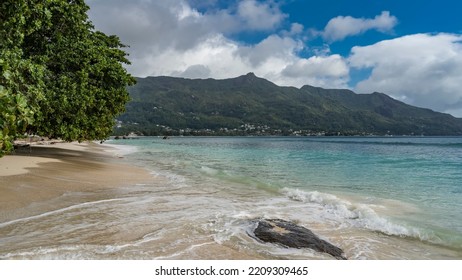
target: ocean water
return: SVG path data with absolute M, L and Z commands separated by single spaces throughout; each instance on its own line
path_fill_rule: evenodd
M 127 187 L 96 194 L 68 194 L 85 202 L 71 204 L 67 207 L 17 220 L 0 223 L 0 258 L 131 259 L 331 259 L 329 255 L 315 252 L 309 249 L 291 249 L 276 245 L 259 242 L 252 234 L 254 225 L 251 221 L 257 218 L 276 218 L 290 220 L 310 229 L 322 238 L 343 249 L 348 259 L 462 259 L 462 138 L 458 137 L 357 137 L 175 137 L 165 140 L 155 137 L 146 137 L 141 139 L 110 141 L 132 152 L 124 157 L 131 163 L 147 169 L 153 176 L 152 183 Z

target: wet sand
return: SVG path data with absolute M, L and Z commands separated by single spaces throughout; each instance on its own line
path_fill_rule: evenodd
M 72 197 L 66 195 L 72 193 L 89 193 L 96 194 L 100 191 L 142 183 L 152 182 L 153 178 L 146 169 L 131 166 L 121 158 L 119 151 L 112 147 L 91 142 L 84 143 L 58 143 L 51 145 L 36 145 L 18 150 L 12 155 L 7 155 L 0 159 L 0 222 L 16 219 L 63 207 L 71 203 L 81 202 L 83 201 L 73 201 Z
M 178 215 L 182 208 L 191 208 L 198 207 L 190 199 L 191 194 L 185 194 L 168 184 L 165 178 L 151 174 L 148 170 L 138 167 L 132 166 L 128 160 L 122 158 L 123 151 L 114 148 L 109 145 L 101 145 L 94 143 L 59 143 L 54 145 L 38 146 L 22 149 L 13 154 L 0 159 L 0 259 L 214 259 L 251 259 L 262 258 L 255 252 L 243 252 L 237 247 L 218 244 L 212 235 L 203 228 L 209 221 L 196 221 L 198 210 L 186 211 L 191 215 Z

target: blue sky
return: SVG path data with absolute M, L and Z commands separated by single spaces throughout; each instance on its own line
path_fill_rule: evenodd
M 125 44 L 130 45 L 129 51 L 132 64 L 126 67 L 133 75 L 142 77 L 164 75 L 192 78 L 229 78 L 252 72 L 277 84 L 300 87 L 306 84 L 328 88 L 349 88 L 359 93 L 382 92 L 409 104 L 428 108 L 462 117 L 462 19 L 462 1 L 390 0 L 241 0 L 88 0 L 90 18 L 98 29 L 110 34 L 117 34 Z

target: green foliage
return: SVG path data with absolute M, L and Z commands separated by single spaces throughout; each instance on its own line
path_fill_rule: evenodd
M 124 111 L 124 106 L 129 97 L 125 87 L 134 84 L 134 80 L 121 65 L 129 63 L 123 50 L 124 46 L 116 36 L 108 36 L 101 32 L 95 31 L 87 15 L 88 7 L 83 0 L 5 0 L 0 6 L 0 110 L 0 151 L 4 152 L 11 149 L 11 140 L 28 131 L 41 135 L 66 140 L 85 140 L 104 139 L 110 135 L 115 116 Z
M 120 134 L 132 131 L 150 135 L 166 133 L 179 134 L 180 130 L 195 131 L 200 134 L 240 135 L 264 133 L 268 134 L 289 135 L 293 131 L 303 130 L 305 134 L 324 133 L 328 135 L 367 135 L 371 134 L 380 135 L 390 134 L 397 135 L 462 135 L 462 120 L 449 115 L 407 105 L 381 93 L 365 94 L 356 94 L 348 90 L 331 90 L 307 86 L 300 89 L 289 87 L 280 87 L 266 80 L 256 77 L 252 73 L 237 78 L 221 80 L 195 80 L 167 77 L 157 77 L 139 78 L 137 84 L 129 89 L 132 101 L 127 104 L 127 111 L 118 118 L 123 126 L 115 131 Z M 213 132 L 201 131 L 207 129 Z

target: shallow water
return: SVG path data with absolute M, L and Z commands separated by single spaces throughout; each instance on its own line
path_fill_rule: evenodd
M 183 137 L 166 140 L 154 138 L 112 142 L 138 148 L 126 158 L 134 164 L 148 169 L 154 178 L 152 184 L 127 186 L 123 188 L 103 190 L 96 193 L 69 193 L 59 199 L 62 208 L 39 212 L 53 201 L 34 206 L 36 215 L 0 223 L 0 258 L 104 259 L 331 259 L 329 255 L 314 252 L 308 249 L 291 249 L 259 242 L 252 235 L 253 224 L 249 220 L 261 217 L 291 220 L 310 229 L 319 236 L 342 248 L 349 259 L 462 259 L 462 253 L 462 142 L 462 138 L 286 138 L 282 137 L 192 138 Z

